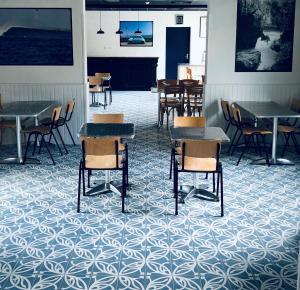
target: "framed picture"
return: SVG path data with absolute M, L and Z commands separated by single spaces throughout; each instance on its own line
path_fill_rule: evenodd
M 180 24 L 179 25 L 183 24 L 183 15 L 175 15 L 175 18 L 176 24 Z
M 72 19 L 72 10 L 68 8 L 0 8 L 0 65 L 11 65 L 18 66 L 27 65 L 38 66 L 42 65 L 47 66 L 73 66 Z
M 120 36 L 120 46 L 124 46 L 129 47 L 131 46 L 136 47 L 149 47 L 153 46 L 153 21 L 120 21 L 120 28 L 123 32 Z
M 201 16 L 200 19 L 200 25 L 199 36 L 202 38 L 206 38 L 207 22 L 207 17 L 205 16 Z
M 236 39 L 235 72 L 292 72 L 293 56 L 294 28 L 295 24 L 295 0 L 266 1 L 264 0 L 237 0 L 237 22 Z

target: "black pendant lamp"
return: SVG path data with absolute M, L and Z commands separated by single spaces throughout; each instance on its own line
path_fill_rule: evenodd
M 100 22 L 99 20 L 100 24 L 100 28 L 97 32 L 97 34 L 102 34 L 106 33 L 102 30 L 101 25 L 101 10 L 100 12 L 100 20 L 99 18 Z
M 120 27 L 120 9 L 119 11 L 119 28 L 116 32 L 116 34 L 123 34 L 123 32 Z
M 134 33 L 134 34 L 139 35 L 143 34 L 142 33 L 142 31 L 140 29 L 139 24 L 140 26 L 139 17 L 139 9 L 138 12 L 138 28 Z

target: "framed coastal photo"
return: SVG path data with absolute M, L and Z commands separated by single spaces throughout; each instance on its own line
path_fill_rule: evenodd
M 72 17 L 72 10 L 69 8 L 0 8 L 0 65 L 6 65 L 23 66 L 27 65 L 38 66 L 42 65 L 47 66 L 73 66 Z
M 201 16 L 200 18 L 200 22 L 199 37 L 202 38 L 206 38 L 207 22 L 207 17 L 205 16 Z
M 237 19 L 236 42 L 235 67 L 235 72 L 292 72 L 293 56 L 294 28 L 295 24 L 295 0 L 237 0 Z
M 153 46 L 153 21 L 120 21 L 120 28 L 123 32 L 120 36 L 120 46 L 135 47 L 149 47 Z M 139 31 L 139 33 L 136 32 Z

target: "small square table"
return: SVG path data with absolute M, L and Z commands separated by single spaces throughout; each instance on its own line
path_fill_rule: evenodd
M 81 127 L 78 136 L 81 137 L 96 137 L 101 138 L 117 136 L 117 137 L 134 139 L 135 133 L 134 123 L 84 123 Z M 105 191 L 112 191 L 116 193 L 121 194 L 120 190 L 118 189 L 119 185 L 111 180 L 110 171 L 105 169 L 105 182 L 99 185 L 87 192 L 89 195 Z
M 38 116 L 50 108 L 57 103 L 54 101 L 17 101 L 5 104 L 0 109 L 0 117 L 16 117 L 16 127 L 17 145 L 18 157 L 8 158 L 0 162 L 2 163 L 23 163 L 22 157 L 21 134 L 21 118 L 31 117 L 35 117 L 35 125 L 38 125 Z
M 172 141 L 179 141 L 184 139 L 201 140 L 219 140 L 223 143 L 229 143 L 230 139 L 220 127 L 205 127 L 201 128 L 193 127 L 175 127 L 171 126 L 169 130 L 170 132 L 170 137 Z M 212 201 L 218 201 L 218 197 L 205 189 L 201 189 L 197 183 L 197 174 L 193 172 L 193 186 L 184 185 L 179 187 L 179 192 L 186 196 L 180 199 L 182 203 L 187 198 L 192 194 L 197 195 L 197 197 L 207 200 Z
M 248 101 L 235 102 L 239 107 L 246 111 L 255 117 L 256 121 L 255 123 L 257 124 L 257 119 L 266 118 L 273 118 L 273 127 L 272 150 L 272 157 L 270 163 L 272 165 L 295 165 L 289 160 L 281 158 L 277 158 L 276 152 L 277 142 L 277 138 L 278 118 L 299 118 L 300 114 L 295 112 L 290 109 L 275 102 L 271 101 L 266 102 Z M 258 160 L 253 163 L 258 164 L 266 164 L 265 160 Z

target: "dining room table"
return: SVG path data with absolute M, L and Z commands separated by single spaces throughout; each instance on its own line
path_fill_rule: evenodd
M 16 122 L 17 156 L 6 158 L 0 161 L 0 163 L 13 163 L 22 164 L 23 162 L 22 150 L 21 133 L 22 128 L 21 125 L 21 118 L 34 118 L 35 124 L 37 127 L 39 124 L 38 117 L 43 113 L 48 110 L 57 103 L 56 101 L 44 100 L 42 101 L 15 101 L 4 104 L 0 110 L 0 117 L 9 118 L 15 118 Z M 36 160 L 37 159 L 31 159 Z
M 169 130 L 170 136 L 171 141 L 175 142 L 179 142 L 186 139 L 197 140 L 220 140 L 221 144 L 224 143 L 229 143 L 230 139 L 223 130 L 222 128 L 218 127 L 177 127 L 171 126 Z M 179 188 L 180 202 L 183 204 L 188 197 L 193 195 L 201 199 L 212 201 L 219 201 L 218 196 L 207 190 L 207 185 L 202 183 L 201 185 L 199 182 L 199 173 L 194 172 L 193 175 L 193 185 L 180 185 Z
M 300 113 L 295 112 L 286 106 L 280 104 L 273 101 L 266 101 L 262 102 L 258 101 L 237 101 L 236 105 L 253 116 L 255 120 L 255 127 L 258 123 L 258 119 L 272 119 L 273 126 L 272 133 L 273 131 L 272 138 L 272 156 L 269 162 L 270 165 L 295 165 L 292 161 L 285 158 L 277 158 L 277 138 L 278 122 L 279 118 L 300 118 Z M 253 161 L 253 164 L 266 164 L 265 158 Z
M 135 127 L 133 123 L 84 123 L 81 127 L 78 134 L 78 138 L 100 138 L 115 137 L 119 137 L 123 139 L 133 139 L 135 135 Z M 101 182 L 94 187 L 85 194 L 89 195 L 93 195 L 105 193 L 111 191 L 121 195 L 121 191 L 122 183 L 117 181 L 113 181 L 111 177 L 110 170 L 105 170 L 105 178 L 104 182 Z

